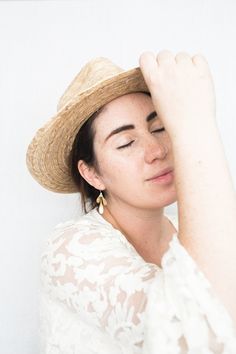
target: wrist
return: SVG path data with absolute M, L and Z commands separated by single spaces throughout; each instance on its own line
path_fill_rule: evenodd
M 216 136 L 218 137 L 219 135 L 219 131 L 216 122 L 206 120 L 205 123 L 192 124 L 188 126 L 184 126 L 176 127 L 173 131 L 169 132 L 170 137 L 173 145 L 189 145 L 187 144 L 193 145 L 198 143 L 202 144 L 204 141 L 209 143 L 210 139 Z

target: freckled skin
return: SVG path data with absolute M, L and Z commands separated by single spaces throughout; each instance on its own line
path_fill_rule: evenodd
M 136 206 L 138 208 L 161 208 L 176 201 L 176 196 L 174 184 L 170 185 L 160 185 L 146 182 L 145 179 L 149 178 L 167 166 L 174 166 L 171 141 L 167 132 L 161 132 L 151 133 L 152 130 L 163 128 L 162 120 L 156 119 L 147 123 L 145 117 L 151 112 L 155 110 L 150 97 L 141 93 L 133 93 L 121 97 L 111 102 L 106 105 L 106 110 L 99 115 L 93 124 L 96 132 L 95 137 L 94 147 L 100 169 L 103 184 L 105 188 L 111 196 L 110 198 L 121 199 L 125 203 Z M 112 137 L 104 144 L 104 140 L 112 130 L 124 124 L 135 124 L 135 129 L 120 133 Z M 132 140 L 135 140 L 131 146 L 123 149 L 117 150 L 118 147 L 127 143 Z
M 80 172 L 89 183 L 99 190 L 106 190 L 107 205 L 104 209 L 103 217 L 124 234 L 146 261 L 156 262 L 159 266 L 162 255 L 168 244 L 170 237 L 176 230 L 163 214 L 164 207 L 176 202 L 176 190 L 174 180 L 167 184 L 160 184 L 146 181 L 168 166 L 174 168 L 174 163 L 171 140 L 167 131 L 153 132 L 164 127 L 161 120 L 156 118 L 147 122 L 146 117 L 155 110 L 150 96 L 142 93 L 131 93 L 118 98 L 110 102 L 94 121 L 93 126 L 95 130 L 94 149 L 100 171 L 85 167 L 81 159 L 78 165 Z M 105 142 L 106 137 L 115 129 L 126 124 L 133 124 L 135 129 L 124 131 L 112 136 Z M 121 149 L 117 148 L 133 141 L 131 146 Z

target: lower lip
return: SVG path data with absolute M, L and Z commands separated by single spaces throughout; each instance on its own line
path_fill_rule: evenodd
M 170 171 L 170 172 L 164 175 L 154 178 L 148 181 L 162 184 L 166 184 L 173 181 L 174 176 L 173 171 Z

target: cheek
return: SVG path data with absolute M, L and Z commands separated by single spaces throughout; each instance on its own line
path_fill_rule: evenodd
M 141 164 L 137 162 L 137 157 L 131 156 L 126 155 L 125 157 L 122 153 L 120 155 L 113 152 L 105 154 L 99 158 L 99 162 L 100 170 L 104 183 L 108 182 L 116 183 L 116 182 L 120 183 L 122 180 L 127 182 L 132 179 L 137 178 L 141 171 Z

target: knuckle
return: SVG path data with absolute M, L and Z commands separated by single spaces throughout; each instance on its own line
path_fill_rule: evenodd
M 171 55 L 169 54 L 173 55 L 173 54 L 170 50 L 164 49 L 165 50 L 161 50 L 158 54 L 159 55 Z
M 205 57 L 201 54 L 198 54 L 194 55 L 192 59 L 195 64 L 207 65 L 208 64 Z
M 193 58 L 198 58 L 202 60 L 205 60 L 205 57 L 200 53 L 198 53 L 194 55 Z
M 173 58 L 174 56 L 174 55 L 171 51 L 167 50 L 164 50 L 160 51 L 157 55 L 157 59 L 162 59 L 160 60 L 165 59 Z
M 187 52 L 181 51 L 180 53 L 179 51 L 175 57 L 175 59 L 179 60 L 180 58 L 181 60 L 184 59 L 190 60 L 191 58 L 189 54 Z
M 195 66 L 198 70 L 199 71 L 203 74 L 202 75 L 206 74 L 209 70 L 209 66 L 207 61 L 204 56 L 200 54 L 197 54 L 193 56 L 192 61 L 195 65 Z

